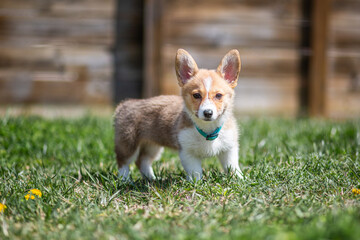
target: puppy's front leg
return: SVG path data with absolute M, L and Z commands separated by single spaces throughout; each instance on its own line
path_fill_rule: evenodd
M 238 146 L 236 145 L 234 146 L 228 150 L 223 152 L 219 155 L 219 159 L 223 167 L 224 171 L 228 173 L 233 172 L 241 179 L 243 179 L 243 175 L 241 170 L 240 169 L 238 161 L 239 159 L 238 150 Z
M 193 156 L 193 155 L 183 150 L 181 150 L 179 155 L 181 160 L 181 162 L 184 168 L 187 173 L 187 179 L 190 181 L 197 181 L 201 179 L 202 177 L 201 159 L 198 158 Z

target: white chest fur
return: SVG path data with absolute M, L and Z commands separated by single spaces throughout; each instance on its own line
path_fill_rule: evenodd
M 220 131 L 218 138 L 212 141 L 207 140 L 193 127 L 191 128 L 186 128 L 179 131 L 178 139 L 182 149 L 188 153 L 199 158 L 204 158 L 209 157 L 216 156 L 223 152 L 228 150 L 237 145 L 236 129 L 230 129 L 224 130 L 224 129 Z

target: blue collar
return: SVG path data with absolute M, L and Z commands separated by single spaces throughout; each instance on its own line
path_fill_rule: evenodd
M 206 138 L 206 140 L 212 141 L 216 139 L 217 138 L 222 127 L 222 125 L 214 130 L 212 133 L 208 134 L 207 134 L 202 130 L 195 124 L 194 124 L 197 130 L 202 136 Z

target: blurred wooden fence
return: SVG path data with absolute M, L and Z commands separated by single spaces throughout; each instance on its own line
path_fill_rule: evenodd
M 24 0 L 0 0 L 0 103 L 93 103 L 110 104 L 112 100 L 111 88 L 113 67 L 112 48 L 114 40 L 114 26 L 115 0 L 82 0 L 60 1 Z
M 148 0 L 144 1 L 88 0 L 62 0 L 56 1 L 34 0 L 1 0 L 0 5 L 0 103 L 58 103 L 109 104 L 126 97 L 145 97 L 161 94 L 179 94 L 174 71 L 174 56 L 178 48 L 185 48 L 192 54 L 200 67 L 215 68 L 225 53 L 232 48 L 239 49 L 242 60 L 242 70 L 236 92 L 236 108 L 239 113 L 295 115 L 305 110 L 315 116 L 346 117 L 360 116 L 360 1 L 356 0 L 223 0 Z

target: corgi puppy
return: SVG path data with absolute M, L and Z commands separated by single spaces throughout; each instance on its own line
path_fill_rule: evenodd
M 238 161 L 238 131 L 237 124 L 232 112 L 234 93 L 241 67 L 240 56 L 238 50 L 231 50 L 225 55 L 216 70 L 199 69 L 191 55 L 183 49 L 179 49 L 176 55 L 175 64 L 178 83 L 181 88 L 181 96 L 159 96 L 147 99 L 137 100 L 125 100 L 117 106 L 114 116 L 115 138 L 115 150 L 119 171 L 119 176 L 125 180 L 129 178 L 129 164 L 134 161 L 145 179 L 152 180 L 156 179 L 152 167 L 152 162 L 160 158 L 164 146 L 178 150 L 181 162 L 187 174 L 187 179 L 193 182 L 202 178 L 202 171 L 201 162 L 203 158 L 217 156 L 226 172 L 232 172 L 239 177 L 243 178 Z

